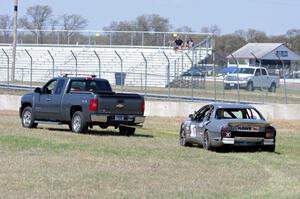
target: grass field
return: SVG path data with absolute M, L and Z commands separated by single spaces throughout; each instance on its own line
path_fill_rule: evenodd
M 223 153 L 209 152 L 197 147 L 187 148 L 178 146 L 178 129 L 182 118 L 147 118 L 144 129 L 138 129 L 136 135 L 131 137 L 118 136 L 118 130 L 110 129 L 106 130 L 94 129 L 85 135 L 71 133 L 66 126 L 53 126 L 41 125 L 36 129 L 26 129 L 22 128 L 16 112 L 0 112 L 0 194 L 0 198 L 156 198 L 296 198 L 300 198 L 300 121 L 273 121 L 278 130 L 276 153 L 258 152 L 231 152 Z

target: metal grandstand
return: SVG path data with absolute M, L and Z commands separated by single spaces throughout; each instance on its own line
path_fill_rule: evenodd
M 128 31 L 124 32 L 114 32 L 110 31 L 101 33 L 108 43 L 104 45 L 100 45 L 96 42 L 91 42 L 98 38 L 90 37 L 84 40 L 88 43 L 79 43 L 75 38 L 69 38 L 65 41 L 70 44 L 62 44 L 59 33 L 55 32 L 58 36 L 58 40 L 52 43 L 48 39 L 47 44 L 39 44 L 39 38 L 33 39 L 34 35 L 28 32 L 19 33 L 19 43 L 17 47 L 15 71 L 15 81 L 22 82 L 23 84 L 35 82 L 46 82 L 49 78 L 67 73 L 76 75 L 79 74 L 95 74 L 100 77 L 108 79 L 113 85 L 117 83 L 115 77 L 118 72 L 126 75 L 124 84 L 127 86 L 150 87 L 168 87 L 172 81 L 180 79 L 181 75 L 186 71 L 206 59 L 211 55 L 213 46 L 213 40 L 212 35 L 200 33 L 176 33 L 172 32 L 162 33 Z M 3 43 L 0 46 L 2 52 L 0 54 L 0 82 L 10 82 L 11 72 L 12 48 L 11 44 Z M 171 45 L 174 34 L 179 35 L 185 40 L 188 37 L 194 37 L 197 42 L 192 48 L 186 48 L 175 51 Z M 129 42 L 120 43 L 121 38 L 127 38 L 129 34 Z M 151 46 L 149 42 L 152 38 L 158 38 Z M 84 35 L 79 36 L 77 31 L 77 37 L 82 39 Z M 157 45 L 158 40 L 162 45 Z M 91 31 L 83 33 L 85 34 L 90 33 Z

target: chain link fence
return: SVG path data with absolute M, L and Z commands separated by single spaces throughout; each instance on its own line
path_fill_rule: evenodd
M 11 73 L 12 57 L 11 47 L 6 45 L 1 45 L 0 62 L 0 79 L 1 93 L 16 93 L 16 88 L 21 89 L 25 86 L 33 87 L 42 85 L 51 78 L 67 74 L 78 76 L 95 74 L 99 77 L 104 78 L 109 80 L 116 91 L 121 92 L 136 92 L 151 96 L 163 96 L 170 99 L 175 98 L 185 100 L 198 100 L 226 102 L 265 103 L 280 103 L 299 104 L 300 100 L 300 80 L 295 72 L 292 76 L 284 70 L 290 68 L 299 70 L 299 66 L 281 66 L 281 69 L 277 74 L 280 83 L 275 92 L 270 92 L 267 87 L 262 87 L 251 90 L 238 87 L 236 88 L 227 89 L 225 82 L 227 77 L 223 70 L 224 66 L 216 66 L 214 62 L 213 37 L 207 37 L 201 41 L 191 49 L 175 50 L 171 47 L 147 47 L 128 46 L 122 47 L 118 46 L 102 47 L 96 46 L 84 47 L 80 47 L 69 45 L 65 46 L 43 45 L 20 45 L 18 46 L 14 80 L 11 79 Z M 130 44 L 138 41 L 131 41 Z M 168 40 L 167 36 L 163 37 Z M 127 33 L 131 35 L 135 33 Z

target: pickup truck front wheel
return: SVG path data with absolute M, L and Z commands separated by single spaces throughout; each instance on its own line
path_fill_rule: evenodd
M 253 82 L 248 82 L 247 86 L 247 90 L 250 91 L 254 91 L 254 89 Z
M 36 128 L 38 124 L 34 122 L 34 119 L 33 112 L 31 107 L 28 107 L 24 108 L 24 109 L 22 113 L 22 119 L 21 117 L 22 122 L 22 126 L 26 128 Z
M 81 111 L 77 111 L 73 114 L 71 124 L 71 130 L 75 133 L 86 133 L 88 129 L 88 125 L 87 124 L 84 120 L 84 117 Z
M 135 129 L 136 128 L 132 128 L 123 126 L 119 126 L 119 131 L 121 135 L 129 136 L 134 135 Z

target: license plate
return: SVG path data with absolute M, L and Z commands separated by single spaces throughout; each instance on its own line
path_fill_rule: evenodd
M 117 115 L 119 116 L 115 116 L 115 121 L 133 121 L 133 117 L 131 116 L 121 116 Z
M 252 132 L 259 132 L 259 127 L 255 126 L 238 126 L 237 130 L 239 131 Z
M 230 86 L 233 87 L 236 85 L 234 83 L 230 83 Z

